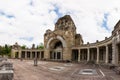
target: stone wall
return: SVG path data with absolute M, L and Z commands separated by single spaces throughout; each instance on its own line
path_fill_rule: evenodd
M 44 41 L 45 51 L 45 55 L 48 56 L 50 52 L 50 50 L 54 49 L 53 47 L 55 46 L 53 45 L 57 43 L 55 41 L 57 40 L 61 42 L 62 42 L 63 52 L 62 50 L 63 56 L 63 60 L 71 60 L 71 55 L 72 51 L 71 50 L 72 46 L 83 44 L 82 36 L 80 34 L 76 34 L 76 27 L 72 19 L 69 15 L 66 15 L 62 17 L 58 19 L 58 20 L 55 24 L 55 28 L 52 32 L 50 29 L 46 30 L 46 33 L 44 35 Z

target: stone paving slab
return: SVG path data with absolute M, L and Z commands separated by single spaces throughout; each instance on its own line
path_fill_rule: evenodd
M 109 70 L 99 67 L 101 68 L 97 67 L 94 66 L 81 64 L 72 63 L 71 62 L 72 66 L 65 66 L 66 63 L 52 62 L 42 61 L 38 61 L 39 65 L 38 63 L 38 66 L 33 66 L 32 62 L 33 64 L 33 61 L 31 60 L 24 60 L 22 61 L 18 60 L 12 59 L 9 61 L 13 62 L 14 66 L 14 80 L 120 80 L 120 75 L 116 75 L 113 71 L 108 69 Z M 79 71 L 83 69 L 95 69 L 98 74 L 96 75 L 81 75 L 80 76 Z M 60 71 L 58 70 L 59 71 L 55 70 L 51 70 L 48 68 L 54 68 L 55 66 L 64 67 L 64 69 Z M 101 72 L 99 71 L 101 70 L 105 76 L 103 76 Z

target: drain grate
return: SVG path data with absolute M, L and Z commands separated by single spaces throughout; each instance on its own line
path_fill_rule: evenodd
M 70 64 L 64 64 L 64 66 L 72 66 L 71 62 Z
M 79 74 L 86 75 L 92 75 L 97 74 L 96 70 L 94 69 L 83 69 L 79 71 Z
M 65 67 L 57 66 L 53 66 L 55 67 L 49 68 L 50 70 L 59 71 L 64 70 Z
M 46 62 L 37 62 L 37 64 L 39 64 L 44 65 L 48 63 Z M 32 62 L 26 62 L 29 64 L 35 64 Z

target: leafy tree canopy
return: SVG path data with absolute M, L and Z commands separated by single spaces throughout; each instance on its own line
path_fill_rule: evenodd
M 41 43 L 37 46 L 37 49 L 44 49 L 44 45 L 45 44 Z
M 0 46 L 0 55 L 3 55 L 1 56 L 6 55 L 10 55 L 11 51 L 11 46 L 10 46 L 6 44 L 4 45 L 6 46 Z
M 26 45 L 22 45 L 21 47 L 22 49 L 26 49 Z

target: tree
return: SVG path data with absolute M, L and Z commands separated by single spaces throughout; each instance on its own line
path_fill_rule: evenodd
M 7 54 L 11 52 L 11 47 L 6 44 L 5 47 L 5 51 Z
M 37 49 L 44 49 L 44 47 L 43 43 L 40 43 L 37 47 Z
M 21 47 L 22 49 L 26 49 L 26 45 L 22 45 Z
M 3 52 L 5 55 L 9 55 L 11 52 L 11 46 L 8 46 L 6 43 L 4 48 L 3 46 Z
M 0 55 L 2 55 L 2 46 L 0 46 Z
M 6 46 L 0 46 L 0 55 L 3 55 L 1 56 L 6 55 L 10 55 L 11 51 L 11 47 L 6 44 L 4 45 Z

